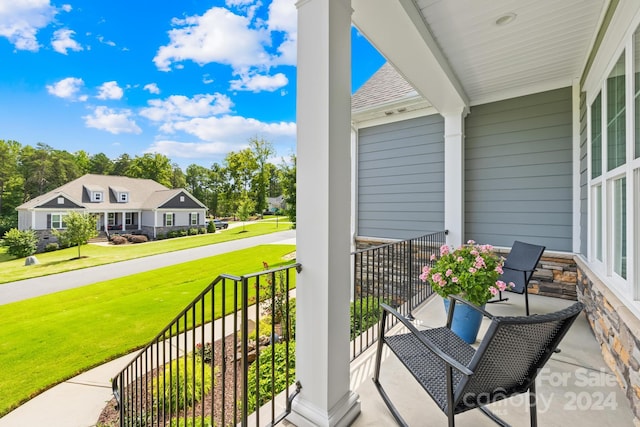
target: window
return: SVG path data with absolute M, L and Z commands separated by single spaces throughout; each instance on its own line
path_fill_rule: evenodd
M 591 177 L 594 178 L 599 177 L 602 173 L 602 119 L 601 121 L 602 113 L 602 104 L 601 93 L 599 93 L 591 106 L 591 157 L 592 155 L 591 162 L 592 170 Z
M 618 60 L 608 77 L 606 85 L 607 94 L 607 163 L 609 171 L 624 164 L 626 160 L 626 134 L 625 103 L 625 54 L 623 53 Z
M 167 226 L 173 226 L 174 224 L 174 214 L 170 213 L 166 213 L 164 216 L 164 225 Z
M 115 213 L 111 212 L 109 213 L 108 214 L 108 225 L 110 226 L 114 226 L 115 224 L 116 219 L 115 217 Z
M 124 203 L 126 203 L 128 200 L 128 193 L 120 193 L 119 196 L 119 202 Z
M 128 225 L 132 225 L 133 223 L 133 214 L 134 213 L 129 212 L 125 213 L 125 224 Z
M 58 197 L 57 200 L 57 204 L 62 205 L 64 204 L 65 199 L 62 197 Z
M 626 249 L 627 239 L 626 214 L 626 177 L 621 177 L 613 181 L 612 223 L 612 255 L 613 271 L 621 277 L 626 279 L 627 261 L 627 253 Z
M 190 213 L 190 226 L 191 224 L 193 226 L 198 225 L 198 214 L 196 213 Z
M 602 214 L 602 185 L 594 186 L 593 197 L 593 214 L 592 218 L 593 224 L 593 249 L 596 260 L 603 261 L 602 252 L 603 245 Z
M 102 200 L 102 192 L 97 191 L 92 193 L 92 201 L 97 202 L 101 202 Z
M 185 200 L 185 199 L 184 195 L 181 195 L 179 199 L 181 201 L 179 202 L 184 202 Z
M 640 27 L 634 34 L 634 98 L 635 112 L 634 116 L 635 124 L 635 158 L 640 158 Z
M 64 221 L 64 217 L 65 215 L 61 213 L 51 214 L 51 229 L 62 229 L 66 228 L 66 224 Z

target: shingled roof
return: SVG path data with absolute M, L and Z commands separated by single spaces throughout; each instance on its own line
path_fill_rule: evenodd
M 387 62 L 380 67 L 376 73 L 355 92 L 352 97 L 352 111 L 356 112 L 411 99 L 421 98 L 417 92 L 396 70 L 392 65 Z

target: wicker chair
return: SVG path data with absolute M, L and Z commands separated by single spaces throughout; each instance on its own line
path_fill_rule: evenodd
M 507 283 L 512 282 L 515 286 L 509 291 L 525 295 L 525 309 L 526 315 L 529 315 L 528 284 L 545 249 L 545 246 L 535 245 L 519 241 L 515 241 L 510 252 L 505 260 L 503 268 L 503 273 L 499 279 Z M 509 298 L 503 298 L 500 291 L 498 299 L 490 301 L 488 303 L 507 301 Z
M 399 425 L 407 426 L 379 381 L 383 346 L 387 345 L 448 417 L 449 426 L 454 426 L 454 415 L 476 408 L 481 410 L 499 425 L 508 425 L 483 406 L 528 391 L 531 426 L 537 426 L 537 416 L 535 406 L 535 376 L 547 361 L 583 308 L 582 304 L 578 302 L 567 308 L 551 314 L 513 317 L 497 317 L 457 297 L 452 297 L 448 313 L 447 326 L 419 331 L 397 311 L 385 304 L 380 304 L 383 309 L 373 382 Z M 455 335 L 449 328 L 455 306 L 454 300 L 470 305 L 492 320 L 477 350 Z M 384 336 L 389 314 L 395 316 L 410 332 L 401 334 Z

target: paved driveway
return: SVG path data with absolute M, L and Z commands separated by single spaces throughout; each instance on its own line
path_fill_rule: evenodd
M 0 284 L 0 305 L 11 303 L 35 297 L 130 275 L 163 267 L 243 249 L 264 244 L 273 244 L 282 243 L 295 244 L 296 230 L 287 230 L 285 231 L 194 248 L 177 251 L 88 268 L 25 280 Z

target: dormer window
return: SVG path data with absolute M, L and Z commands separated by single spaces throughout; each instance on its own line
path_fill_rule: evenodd
M 65 200 L 63 197 L 58 197 L 57 200 L 57 204 L 63 205 Z
M 128 193 L 124 192 L 123 193 L 119 193 L 118 200 L 120 203 L 124 203 L 128 202 Z
M 181 195 L 180 198 L 180 202 L 184 202 L 185 200 L 185 199 L 184 195 Z
M 92 193 L 92 199 L 91 197 L 92 202 L 102 202 L 103 198 L 103 193 L 100 191 L 95 191 L 93 192 Z

